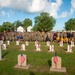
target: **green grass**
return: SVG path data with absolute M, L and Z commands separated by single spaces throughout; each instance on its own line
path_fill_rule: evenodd
M 35 49 L 34 42 L 30 42 L 28 47 L 27 45 L 26 47 L 26 51 L 20 51 L 20 47 L 21 43 L 23 43 L 22 41 L 19 46 L 16 46 L 15 42 L 11 42 L 11 43 L 8 47 L 7 45 L 7 50 L 2 50 L 2 55 L 4 60 L 2 61 L 0 61 L 0 75 L 75 75 L 75 49 L 74 51 L 75 47 L 73 49 L 73 53 L 66 53 L 67 48 L 67 44 L 64 44 L 64 47 L 59 47 L 58 43 L 53 43 L 55 46 L 55 51 L 57 51 L 57 55 L 61 57 L 62 59 L 62 65 L 64 68 L 65 66 L 67 71 L 66 73 L 54 72 L 50 72 L 50 69 L 49 71 L 51 64 L 51 59 L 54 55 L 54 53 L 52 53 L 48 52 L 48 48 L 45 43 L 46 42 L 40 42 L 41 46 L 41 50 L 43 51 L 39 52 L 36 52 Z M 17 56 L 21 53 L 26 54 L 27 56 L 27 63 L 30 64 L 30 68 L 28 70 L 24 70 L 15 68 L 14 67 L 17 63 Z

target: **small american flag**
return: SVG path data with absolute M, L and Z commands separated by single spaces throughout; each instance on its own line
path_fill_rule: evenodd
M 38 41 L 35 43 L 38 44 Z
M 54 48 L 53 44 L 51 47 L 51 50 L 55 49 Z
M 2 49 L 5 49 L 5 47 L 6 46 L 2 45 Z
M 38 48 L 40 48 L 40 44 L 38 44 Z
M 70 45 L 69 50 L 72 50 L 72 47 Z
M 21 56 L 21 62 L 22 64 L 25 60 L 24 56 L 22 54 Z
M 53 60 L 56 64 L 58 61 L 58 57 L 56 56 L 55 55 Z

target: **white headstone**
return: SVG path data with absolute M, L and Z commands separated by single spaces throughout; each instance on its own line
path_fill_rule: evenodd
M 21 46 L 21 50 L 25 51 L 25 44 L 22 44 Z
M 39 41 L 35 41 L 35 46 L 37 46 L 38 42 Z
M 49 48 L 49 52 L 54 52 L 54 45 L 50 45 Z
M 10 41 L 8 39 L 7 44 L 8 45 L 10 45 Z
M 22 54 L 18 55 L 18 65 L 22 67 L 27 65 L 27 62 L 26 55 L 23 54 L 21 55 Z
M 28 40 L 27 42 L 26 40 L 26 46 L 30 45 L 29 44 Z
M 2 45 L 3 44 L 3 40 L 0 40 L 0 44 Z
M 53 56 L 55 57 L 52 57 L 52 66 L 50 67 L 50 71 L 59 72 L 66 72 L 66 68 L 64 67 L 62 67 L 62 62 L 61 57 L 57 56 Z
M 41 51 L 40 48 L 40 46 L 42 45 L 38 44 L 36 46 L 36 51 Z
M 71 41 L 71 46 L 74 47 L 74 43 L 75 42 Z
M 15 68 L 24 69 L 29 69 L 30 66 L 31 65 L 27 64 L 27 56 L 23 54 L 19 54 L 18 57 L 18 63 L 15 67 Z
M 61 57 L 55 56 L 53 57 L 52 58 L 52 68 L 56 68 L 59 69 L 57 68 L 61 69 Z
M 73 46 L 69 45 L 67 47 L 67 52 L 72 52 L 72 47 Z
M 2 49 L 5 50 L 6 50 L 6 44 L 2 44 Z
M 16 45 L 19 45 L 19 41 L 16 41 Z
M 46 44 L 48 47 L 50 45 L 50 41 L 47 41 Z
M 60 41 L 60 45 L 62 48 L 63 44 L 63 41 Z

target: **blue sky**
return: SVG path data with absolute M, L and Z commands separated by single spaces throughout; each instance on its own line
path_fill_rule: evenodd
M 0 24 L 1 26 L 3 22 L 5 22 L 10 21 L 8 22 L 13 22 L 17 20 L 23 21 L 24 19 L 29 18 L 33 21 L 33 26 L 34 24 L 34 18 L 40 14 L 42 12 L 47 12 L 56 19 L 56 23 L 54 28 L 53 29 L 54 31 L 61 30 L 62 30 L 64 26 L 66 21 L 67 21 L 71 18 L 75 18 L 75 0 L 0 0 Z

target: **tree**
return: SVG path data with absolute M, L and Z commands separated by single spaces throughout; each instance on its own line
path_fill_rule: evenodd
M 19 26 L 23 26 L 23 23 L 19 20 L 18 20 L 13 23 L 14 29 L 15 32 Z
M 2 30 L 2 26 L 0 24 L 0 32 L 4 31 Z
M 7 22 L 3 22 L 1 29 L 1 31 L 5 31 L 3 30 L 10 31 L 14 29 L 14 28 L 12 24 L 13 23 Z
M 31 20 L 28 18 L 23 21 L 24 27 L 26 30 L 28 26 L 32 26 L 32 20 Z
M 52 30 L 55 25 L 56 21 L 53 17 L 48 14 L 50 13 L 44 12 L 43 12 L 39 15 L 41 16 L 37 16 L 33 19 L 35 19 L 35 24 L 33 29 L 36 31 L 42 31 L 42 30 L 46 32 L 47 31 L 48 31 Z
M 17 27 L 16 28 L 20 26 L 23 26 L 22 22 L 19 20 L 16 21 L 12 24 L 15 24 L 13 25 Z
M 75 30 L 75 18 L 73 18 L 69 19 L 66 23 L 65 21 L 65 30 Z

